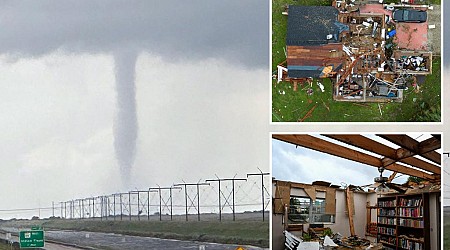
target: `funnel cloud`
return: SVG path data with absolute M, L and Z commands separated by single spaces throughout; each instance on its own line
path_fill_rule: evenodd
M 126 187 L 129 183 L 131 169 L 134 163 L 136 151 L 136 141 L 138 134 L 138 130 L 136 110 L 135 79 L 135 69 L 137 54 L 135 51 L 124 50 L 126 51 L 114 52 L 115 74 L 115 82 L 117 98 L 117 111 L 114 123 L 114 147 L 116 156 L 120 169 L 121 174 L 123 178 L 123 183 Z

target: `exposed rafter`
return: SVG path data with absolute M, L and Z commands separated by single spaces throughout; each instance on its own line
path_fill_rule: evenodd
M 430 172 L 434 174 L 440 174 L 442 169 L 438 166 L 414 157 L 413 157 L 416 153 L 406 149 L 402 148 L 398 149 L 394 149 L 387 146 L 381 143 L 360 135 L 352 134 L 354 135 L 346 135 L 340 134 L 338 135 L 323 135 L 325 136 L 345 143 L 365 150 L 370 151 L 383 156 L 387 158 L 382 159 L 383 165 L 387 166 L 396 162 L 401 162 L 424 170 Z M 429 145 L 433 148 L 435 148 L 436 143 L 430 141 Z M 434 140 L 436 138 L 429 138 Z M 440 147 L 440 141 L 439 143 L 439 149 Z M 423 141 L 425 142 L 429 140 Z
M 441 155 L 433 150 L 431 149 L 438 147 L 438 145 L 440 149 L 440 141 L 435 137 L 429 139 L 422 142 L 419 142 L 412 138 L 406 135 L 386 134 L 388 135 L 378 135 L 378 136 L 391 142 L 401 147 L 409 150 L 439 165 L 441 164 Z
M 376 167 L 381 167 L 386 165 L 386 169 L 396 172 L 402 173 L 407 175 L 414 176 L 429 180 L 435 180 L 440 178 L 440 171 L 434 175 L 406 166 L 394 162 L 387 165 L 383 160 L 365 153 L 342 146 L 310 135 L 290 134 L 274 134 L 273 138 L 290 143 L 325 153 L 333 155 L 365 164 Z M 384 145 L 384 147 L 380 147 L 378 154 L 382 152 L 388 155 L 397 157 L 397 151 Z M 360 142 L 368 148 L 374 147 L 375 145 L 366 140 L 365 140 Z M 375 150 L 371 150 L 369 151 L 375 152 Z

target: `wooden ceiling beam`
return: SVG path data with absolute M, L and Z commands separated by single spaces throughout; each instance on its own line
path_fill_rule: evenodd
M 436 174 L 441 174 L 441 168 L 435 165 L 417 158 L 413 157 L 416 153 L 403 148 L 395 149 L 387 146 L 381 143 L 361 135 L 352 134 L 348 135 L 342 134 L 330 135 L 328 134 L 323 136 L 325 136 L 336 140 L 383 156 L 387 158 L 381 160 L 385 167 L 398 161 L 424 170 Z M 428 143 L 435 145 L 435 142 L 431 143 L 432 142 Z
M 441 155 L 438 153 L 434 151 L 428 151 L 428 152 L 424 150 L 423 149 L 421 153 L 420 147 L 420 143 L 414 139 L 406 135 L 405 135 L 384 134 L 386 135 L 378 135 L 378 136 L 395 144 L 399 146 L 407 149 L 416 153 L 422 157 L 423 157 L 439 165 L 441 165 Z M 425 140 L 424 142 L 428 141 L 429 140 Z M 426 149 L 429 150 L 430 148 Z M 437 137 L 432 137 L 435 138 Z
M 432 137 L 419 143 L 419 153 L 422 154 L 434 151 L 441 148 L 441 141 L 438 139 L 434 137 Z
M 383 165 L 382 161 L 376 157 L 351 149 L 345 147 L 340 145 L 335 144 L 319 138 L 308 135 L 292 134 L 273 134 L 272 138 L 292 144 L 297 145 L 321 152 L 329 154 L 343 158 L 361 163 L 375 167 L 382 167 Z M 434 176 L 418 170 L 394 163 L 386 167 L 386 169 L 397 172 L 412 176 L 414 176 L 429 180 L 433 180 L 436 178 Z

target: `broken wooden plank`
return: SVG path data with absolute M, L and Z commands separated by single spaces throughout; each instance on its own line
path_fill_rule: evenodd
M 298 121 L 301 122 L 302 122 L 308 118 L 312 116 L 312 112 L 313 112 L 317 105 L 314 105 L 307 113 L 303 118 Z
M 348 214 L 350 230 L 351 237 L 356 235 L 355 231 L 353 218 L 354 214 L 354 198 L 352 194 L 353 193 L 350 189 L 350 187 L 347 187 L 346 190 L 346 202 Z

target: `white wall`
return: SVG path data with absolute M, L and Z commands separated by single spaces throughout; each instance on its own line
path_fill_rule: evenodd
M 350 236 L 350 229 L 348 216 L 346 213 L 347 209 L 346 204 L 345 190 L 337 190 L 336 195 L 336 216 L 335 223 L 331 225 L 326 225 L 331 228 L 334 233 L 338 232 L 344 236 Z M 366 215 L 366 209 L 367 193 L 354 193 L 355 214 L 353 218 L 355 231 L 356 235 L 360 237 L 365 237 Z
M 430 242 L 431 250 L 436 250 L 440 248 L 440 246 L 438 246 L 438 236 L 439 238 L 438 231 L 439 233 L 438 226 L 440 221 L 440 217 L 439 219 L 437 210 L 441 208 L 437 206 L 437 200 L 438 198 L 436 194 L 430 194 L 429 202 L 430 218 Z M 441 215 L 442 217 L 442 212 Z

